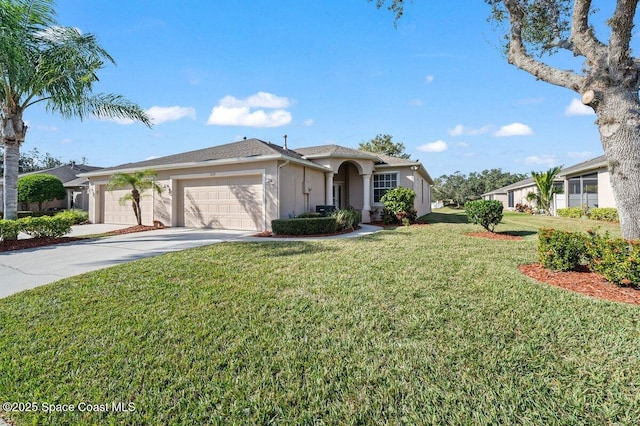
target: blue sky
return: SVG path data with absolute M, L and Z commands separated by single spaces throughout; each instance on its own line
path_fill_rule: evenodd
M 492 168 L 523 174 L 557 165 L 572 165 L 602 153 L 594 115 L 580 108 L 577 93 L 535 80 L 532 76 L 508 64 L 497 47 L 499 35 L 486 20 L 489 10 L 482 0 L 460 0 L 445 2 L 416 1 L 408 5 L 404 16 L 395 28 L 392 14 L 365 0 L 328 1 L 324 0 L 144 1 L 58 0 L 58 22 L 94 34 L 118 63 L 103 70 L 96 91 L 123 94 L 149 112 L 156 124 L 151 130 L 140 124 L 96 120 L 65 120 L 37 108 L 26 110 L 25 119 L 30 127 L 23 150 L 37 149 L 65 160 L 87 158 L 92 165 L 109 166 L 237 141 L 246 135 L 280 144 L 285 133 L 290 148 L 327 144 L 337 144 L 353 148 L 383 132 L 404 143 L 409 154 L 422 162 L 433 177 L 458 171 L 465 173 Z

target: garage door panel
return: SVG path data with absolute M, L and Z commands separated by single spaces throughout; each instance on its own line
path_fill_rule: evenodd
M 103 223 L 110 224 L 118 224 L 133 225 L 137 224 L 131 201 L 128 201 L 121 205 L 119 200 L 125 195 L 131 192 L 127 189 L 121 189 L 123 190 L 104 191 L 104 212 Z M 152 201 L 152 197 L 143 197 L 141 200 L 142 224 L 151 225 L 153 221 Z
M 262 176 L 258 175 L 248 176 L 186 180 L 179 183 L 180 198 L 183 204 L 179 213 L 178 225 L 192 227 L 205 227 L 227 229 L 236 229 L 259 230 L 263 227 L 264 204 L 263 197 Z

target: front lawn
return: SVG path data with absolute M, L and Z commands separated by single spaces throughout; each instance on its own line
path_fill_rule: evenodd
M 518 264 L 535 262 L 535 230 L 541 225 L 585 230 L 598 224 L 591 221 L 507 215 L 496 231 L 520 232 L 524 241 L 498 241 L 464 236 L 482 228 L 464 223 L 453 212 L 441 211 L 427 218 L 433 225 L 392 229 L 357 239 L 305 242 L 226 243 L 147 259 L 65 280 L 0 300 L 0 400 L 9 402 L 38 404 L 38 411 L 7 413 L 20 424 L 385 424 L 634 424 L 640 416 L 640 307 L 589 298 L 533 281 L 518 273 Z M 71 403 L 77 411 L 45 414 L 42 406 L 52 409 Z M 601 228 L 618 231 L 615 225 L 600 224 Z M 105 405 L 105 412 L 87 411 L 87 407 L 99 409 Z

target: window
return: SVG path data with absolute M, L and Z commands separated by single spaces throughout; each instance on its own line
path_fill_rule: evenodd
M 598 207 L 598 177 L 596 173 L 591 175 L 585 175 L 571 178 L 568 180 L 569 192 L 568 200 L 569 202 L 569 207 Z
M 373 185 L 374 195 L 373 199 L 374 203 L 381 203 L 381 199 L 384 194 L 390 189 L 394 188 L 398 186 L 397 181 L 397 173 L 382 173 L 380 174 L 374 174 L 373 179 Z
M 513 208 L 515 207 L 514 198 L 514 191 L 509 191 L 508 194 L 508 206 L 509 208 Z

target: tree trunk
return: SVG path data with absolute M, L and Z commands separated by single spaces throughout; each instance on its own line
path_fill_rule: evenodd
M 640 100 L 636 91 L 621 87 L 614 87 L 605 92 L 597 106 L 598 124 L 602 144 L 608 164 L 610 180 L 618 211 L 623 237 L 627 239 L 640 239 Z
M 22 120 L 22 116 L 20 112 L 12 111 L 5 107 L 2 112 L 2 143 L 4 146 L 4 176 L 3 203 L 4 219 L 16 219 L 18 202 L 17 198 L 17 184 L 19 169 L 19 150 L 21 145 L 25 139 L 27 127 Z
M 135 187 L 132 191 L 133 203 L 134 214 L 135 214 L 137 222 L 138 225 L 142 225 L 141 211 L 140 202 L 140 193 Z

